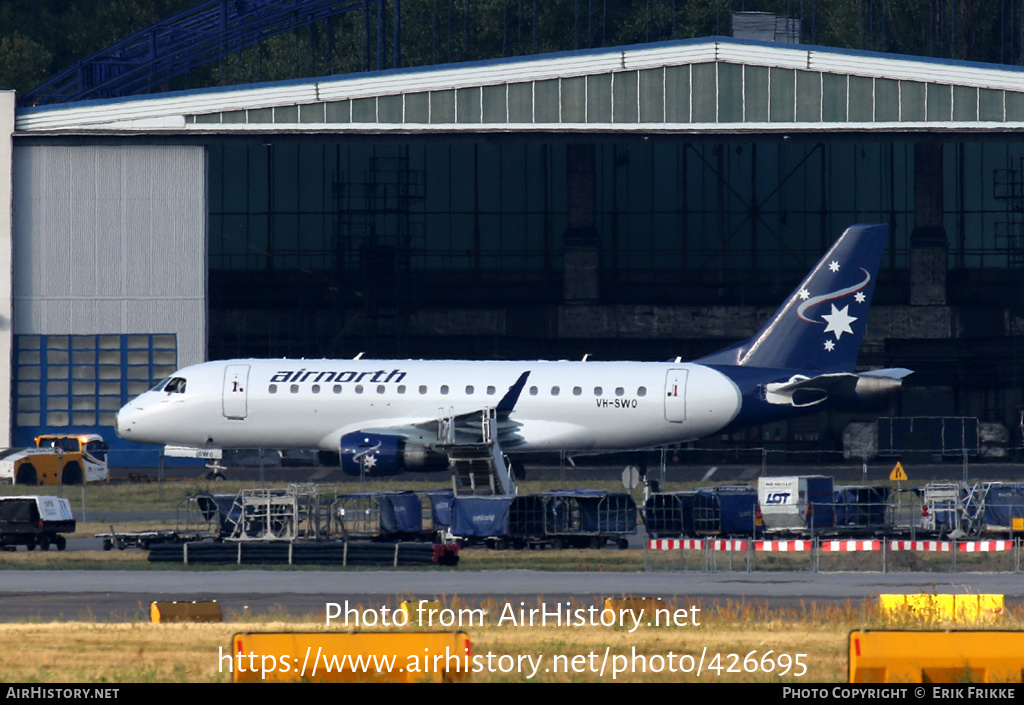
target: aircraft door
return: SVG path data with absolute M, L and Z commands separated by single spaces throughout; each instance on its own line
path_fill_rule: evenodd
M 688 369 L 669 369 L 666 379 L 664 414 L 667 421 L 674 422 L 684 422 L 686 418 L 686 386 L 688 374 Z
M 250 366 L 243 364 L 232 364 L 225 367 L 222 402 L 223 415 L 228 418 L 235 419 L 245 419 L 247 415 L 248 378 Z

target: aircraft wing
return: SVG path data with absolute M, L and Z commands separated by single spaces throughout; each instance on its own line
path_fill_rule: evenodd
M 494 418 L 496 431 L 493 440 L 503 448 L 515 447 L 523 439 L 517 434 L 522 425 L 509 418 L 531 372 L 525 371 L 511 387 L 494 408 L 484 407 L 447 416 L 442 412 L 435 417 L 427 419 L 408 418 L 402 419 L 389 419 L 385 425 L 375 425 L 372 421 L 353 428 L 342 429 L 343 434 L 354 432 L 402 437 L 425 445 L 469 443 L 480 443 L 485 436 L 484 427 L 490 417 Z

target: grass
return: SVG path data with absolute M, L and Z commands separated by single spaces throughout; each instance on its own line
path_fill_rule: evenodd
M 917 617 L 887 618 L 873 601 L 840 605 L 807 603 L 794 608 L 774 609 L 759 603 L 729 601 L 716 604 L 696 604 L 684 597 L 665 605 L 670 609 L 689 609 L 684 626 L 641 626 L 633 632 L 623 626 L 530 626 L 509 623 L 505 604 L 490 599 L 477 604 L 451 597 L 443 606 L 482 608 L 487 611 L 486 623 L 465 626 L 475 655 L 492 654 L 491 667 L 473 676 L 474 682 L 521 682 L 528 679 L 516 670 L 501 672 L 519 656 L 539 657 L 542 667 L 532 680 L 547 682 L 612 682 L 611 666 L 619 667 L 615 682 L 767 682 L 822 683 L 846 681 L 848 633 L 857 629 L 940 629 L 974 627 Z M 305 632 L 348 631 L 337 627 L 325 628 L 323 614 L 294 617 L 279 613 L 256 619 L 244 614 L 226 614 L 224 624 L 149 624 L 147 609 L 140 605 L 134 621 L 112 624 L 83 620 L 67 623 L 21 623 L 0 625 L 0 640 L 18 646 L 17 657 L 0 660 L 0 681 L 15 683 L 54 682 L 80 683 L 163 682 L 215 683 L 231 680 L 219 656 L 230 652 L 232 635 L 239 632 Z M 1009 609 L 998 623 L 984 628 L 1024 629 L 1024 615 L 1019 607 Z M 554 610 L 557 605 L 537 600 L 524 606 Z M 694 666 L 702 653 L 705 657 L 702 675 L 697 677 Z M 565 607 L 585 610 L 591 605 L 584 599 Z M 799 676 L 795 659 L 799 654 L 807 672 Z M 381 604 L 365 603 L 359 609 L 380 610 Z M 789 663 L 788 673 L 780 674 L 784 661 Z M 379 631 L 414 631 L 408 627 Z M 670 670 L 669 652 L 673 655 L 674 670 Z M 692 672 L 679 672 L 681 666 Z
M 756 603 L 724 602 L 702 606 L 700 626 L 644 628 L 632 633 L 622 627 L 501 626 L 494 621 L 504 606 L 485 601 L 492 618 L 488 623 L 468 629 L 475 653 L 511 657 L 531 655 L 549 666 L 562 663 L 559 673 L 541 672 L 534 680 L 565 682 L 611 682 L 612 676 L 595 674 L 595 659 L 637 657 L 614 680 L 628 682 L 842 682 L 846 678 L 848 632 L 861 628 L 948 628 L 952 625 L 906 618 L 891 620 L 880 615 L 873 603 L 838 605 L 805 604 L 793 609 L 772 609 Z M 222 624 L 149 624 L 147 606 L 139 604 L 133 622 L 101 623 L 86 615 L 68 622 L 0 624 L 0 639 L 19 648 L 0 661 L 0 681 L 16 683 L 226 682 L 231 676 L 218 668 L 218 654 L 229 649 L 233 633 L 248 631 L 323 631 L 323 614 L 293 617 L 283 613 L 260 617 L 230 613 Z M 493 551 L 474 547 L 461 551 L 460 571 L 509 569 L 603 571 L 640 571 L 645 565 L 643 550 Z M 232 493 L 252 483 L 187 481 L 158 486 L 153 484 L 88 486 L 84 493 L 90 519 L 106 512 L 174 509 L 181 497 L 200 492 Z M 146 551 L 26 552 L 0 552 L 0 570 L 51 569 L 101 569 L 166 570 L 169 566 L 148 564 Z M 758 660 L 770 652 L 774 659 L 804 654 L 805 675 L 744 671 L 743 659 L 753 653 Z M 646 559 L 654 570 L 706 570 L 702 552 L 651 552 Z M 807 554 L 757 556 L 757 570 L 802 570 L 810 568 Z M 665 658 L 671 651 L 678 658 L 706 653 L 710 667 L 701 676 L 669 671 Z M 517 672 L 504 672 L 496 666 L 474 676 L 476 682 L 521 682 L 526 678 Z M 745 554 L 714 554 L 714 569 L 745 571 Z M 166 522 L 133 521 L 116 524 L 118 532 L 174 528 Z M 74 537 L 87 537 L 110 530 L 108 521 L 81 522 Z M 1009 610 L 997 628 L 1024 629 L 1024 617 L 1018 608 Z M 81 510 L 82 488 L 63 488 L 78 514 Z M 557 483 L 524 483 L 524 493 L 556 488 Z M 939 556 L 923 569 L 949 570 L 949 559 Z M 960 556 L 959 569 L 965 570 L 986 556 Z M 0 494 L 23 494 L 27 488 L 0 485 Z M 363 490 L 392 489 L 388 484 L 369 484 Z M 238 570 L 235 566 L 201 567 L 201 570 Z M 437 484 L 413 483 L 411 489 L 435 488 Z M 274 570 L 312 570 L 321 568 L 278 567 Z M 461 604 L 457 596 L 447 601 L 448 606 Z M 674 606 L 691 606 L 683 597 Z M 56 495 L 57 488 L 37 488 Z M 601 486 L 597 481 L 578 486 Z

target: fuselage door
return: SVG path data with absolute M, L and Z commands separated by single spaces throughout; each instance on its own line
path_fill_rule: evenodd
M 225 368 L 222 403 L 223 415 L 228 418 L 237 419 L 245 419 L 247 414 L 248 379 L 250 366 L 245 364 L 232 364 Z
M 665 394 L 665 417 L 668 422 L 684 422 L 686 418 L 686 388 L 688 369 L 671 369 L 667 372 Z

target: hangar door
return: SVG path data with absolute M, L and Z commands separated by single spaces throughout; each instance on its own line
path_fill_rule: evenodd
M 15 377 L 13 433 L 16 442 L 25 443 L 41 428 L 51 432 L 99 432 L 112 446 L 111 465 L 120 463 L 113 422 L 118 407 L 178 367 L 204 361 L 206 349 L 206 149 L 196 146 L 34 144 L 14 146 L 14 211 L 13 324 L 15 359 L 10 372 Z

